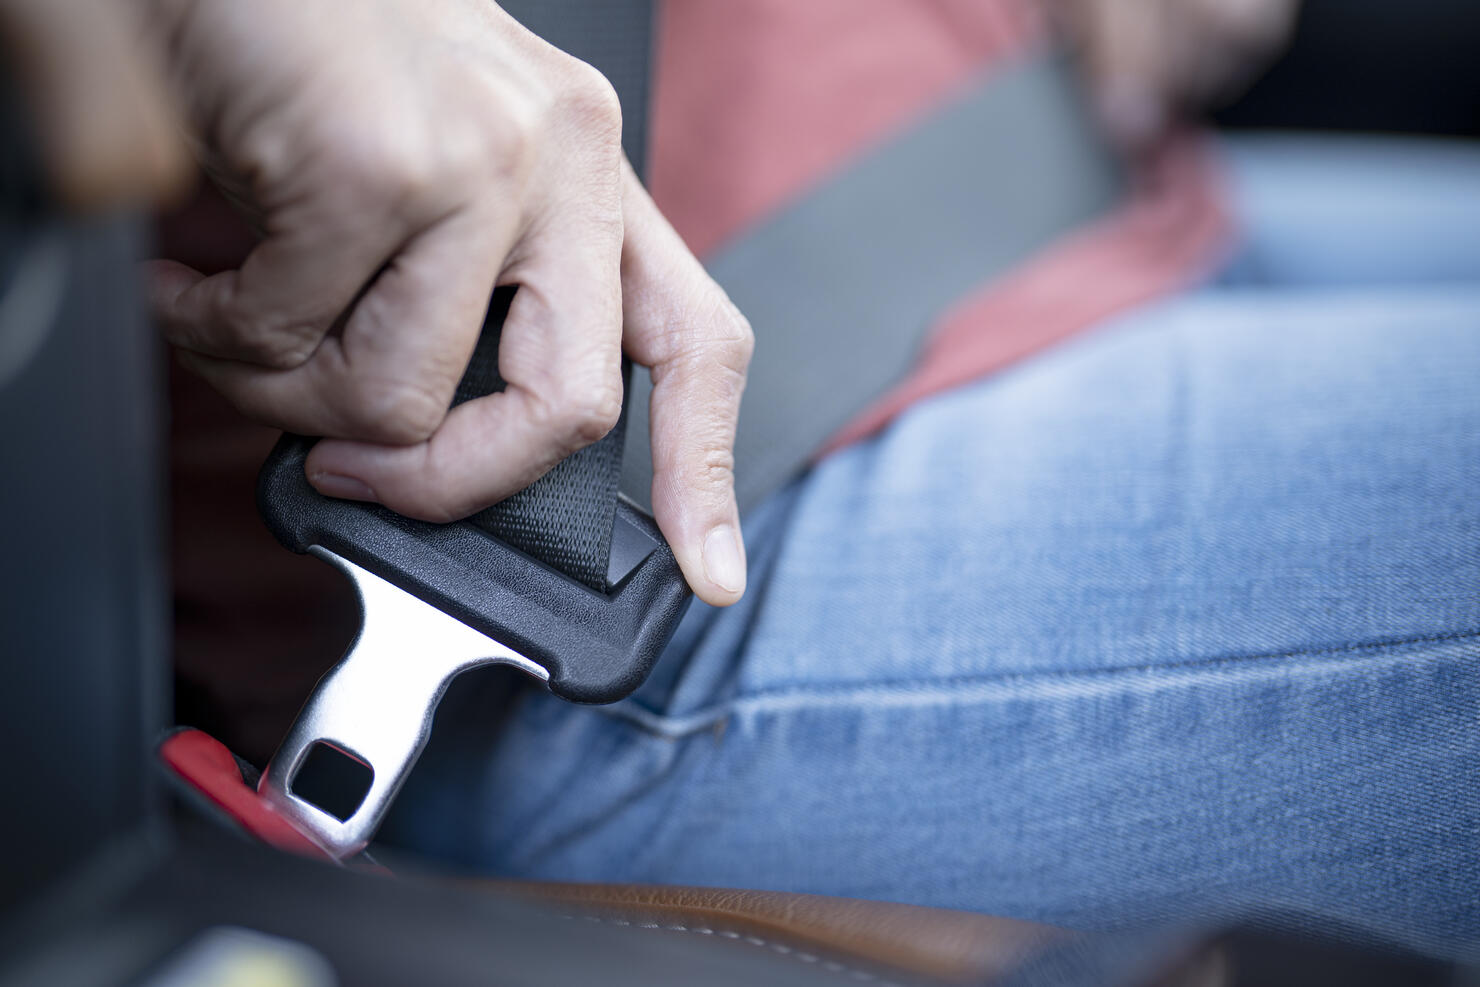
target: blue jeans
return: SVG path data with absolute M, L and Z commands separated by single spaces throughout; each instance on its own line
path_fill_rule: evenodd
M 1426 950 L 1475 955 L 1480 926 L 1480 149 L 1421 145 L 1259 138 L 1228 148 L 1245 246 L 1216 283 L 1126 316 L 1004 373 L 916 406 L 879 437 L 833 455 L 747 520 L 753 577 L 746 600 L 726 612 L 695 607 L 650 683 L 633 699 L 609 708 L 574 708 L 531 688 L 490 710 L 491 679 L 457 688 L 393 827 L 401 842 L 479 869 L 520 877 L 739 886 L 878 898 L 987 912 L 1090 929 L 1115 929 L 1255 906 L 1295 909 L 1362 924 Z

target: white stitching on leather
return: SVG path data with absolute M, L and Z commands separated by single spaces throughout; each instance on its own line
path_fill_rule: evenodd
M 784 944 L 728 930 L 716 930 L 708 927 L 633 921 L 592 915 L 561 914 L 559 918 L 570 921 L 580 920 L 600 924 L 718 936 L 766 948 L 781 955 L 789 956 L 803 963 L 820 963 L 822 967 L 830 972 L 844 974 L 858 981 L 877 984 L 881 987 L 905 987 L 897 982 L 885 979 L 872 972 L 829 960 L 825 961 L 813 954 L 798 951 Z

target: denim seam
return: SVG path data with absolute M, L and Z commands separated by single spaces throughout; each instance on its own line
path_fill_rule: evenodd
M 1171 662 L 1079 670 L 1059 669 L 1034 672 L 926 677 L 915 679 L 886 679 L 853 683 L 810 684 L 801 682 L 782 682 L 744 693 L 739 698 L 755 698 L 804 692 L 846 691 L 851 688 L 880 689 L 1004 681 L 1101 677 L 1168 671 L 1181 671 L 1283 659 L 1293 659 L 1386 650 L 1427 643 L 1447 643 L 1480 638 L 1480 629 L 1466 631 L 1272 652 L 1215 656 Z
M 805 698 L 832 700 L 849 697 L 915 696 L 942 688 L 985 685 L 1026 686 L 1152 676 L 1184 679 L 1195 673 L 1251 667 L 1278 660 L 1357 655 L 1396 650 L 1424 644 L 1450 644 L 1480 640 L 1480 629 L 1457 632 L 1416 636 L 1325 647 L 1217 657 L 1187 661 L 1073 671 L 1065 670 L 985 675 L 944 676 L 847 683 L 808 684 L 790 683 L 752 690 L 681 716 L 665 715 L 630 701 L 596 709 L 603 715 L 622 720 L 643 731 L 669 739 L 682 738 L 714 727 L 734 713 L 746 710 L 765 711 L 768 700 Z

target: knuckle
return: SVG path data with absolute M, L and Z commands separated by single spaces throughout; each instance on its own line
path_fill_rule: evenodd
M 385 124 L 365 133 L 362 127 L 341 139 L 325 152 L 329 164 L 325 171 L 336 178 L 337 202 L 354 205 L 377 204 L 395 215 L 422 216 L 429 209 L 446 207 L 450 197 L 460 196 L 492 179 L 513 178 L 525 173 L 533 157 L 538 114 L 529 102 L 505 91 L 491 91 L 469 100 L 462 113 L 449 112 L 434 130 L 403 117 L 396 125 Z
M 620 417 L 622 402 L 620 385 L 604 383 L 593 387 L 581 388 L 568 407 L 568 428 L 573 438 L 583 445 L 599 441 L 614 427 Z
M 727 489 L 734 484 L 734 455 L 729 445 L 711 445 L 689 467 L 690 476 L 686 480 L 697 488 L 710 489 Z
M 749 320 L 726 298 L 726 305 L 730 313 L 730 318 L 727 323 L 728 331 L 721 336 L 721 361 L 727 366 L 742 374 L 747 370 L 755 349 L 755 335 Z
M 716 439 L 705 446 L 702 451 L 691 452 L 686 457 L 670 460 L 661 465 L 655 462 L 658 470 L 654 480 L 672 491 L 682 491 L 682 498 L 692 503 L 706 505 L 709 510 L 723 511 L 733 496 L 734 480 L 734 457 L 728 445 Z
M 497 113 L 481 118 L 471 129 L 470 137 L 462 146 L 461 162 L 480 178 L 488 173 L 507 179 L 515 178 L 527 172 L 537 150 L 538 112 L 528 101 L 503 94 L 497 101 L 489 101 L 489 105 L 498 107 Z
M 620 380 L 614 375 L 604 375 L 600 380 L 589 383 L 566 382 L 548 389 L 545 397 L 537 402 L 537 418 L 547 431 L 572 450 L 600 441 L 615 425 L 621 415 L 622 395 Z
M 354 432 L 371 440 L 399 445 L 410 445 L 425 441 L 438 429 L 446 415 L 448 402 L 428 388 L 415 382 L 381 377 L 354 377 L 348 393 L 345 411 Z
M 324 330 L 309 319 L 292 319 L 279 314 L 262 311 L 263 306 L 253 303 L 240 294 L 233 294 L 219 310 L 219 322 L 227 334 L 226 351 L 219 354 L 272 370 L 293 370 L 308 362 L 315 353 Z
M 585 135 L 614 148 L 619 147 L 622 128 L 622 111 L 617 93 L 607 78 L 598 70 L 587 63 L 572 58 L 567 69 L 567 82 L 562 91 L 560 104 L 563 111 Z
M 284 371 L 296 369 L 309 361 L 317 349 L 317 334 L 309 326 L 274 331 L 262 330 L 247 333 L 241 340 L 241 359 L 268 369 Z
M 376 197 L 368 201 L 382 200 L 399 201 L 419 196 L 434 185 L 433 168 L 427 156 L 419 152 L 411 141 L 373 140 L 344 145 L 337 149 L 334 170 L 346 191 Z
M 750 322 L 722 292 L 713 304 L 711 314 L 696 323 L 706 327 L 706 331 L 695 339 L 692 345 L 692 357 L 705 364 L 718 367 L 743 378 L 748 368 L 755 347 L 755 335 Z
M 755 348 L 755 333 L 749 321 L 718 286 L 711 285 L 711 289 L 698 302 L 680 310 L 671 318 L 656 360 L 661 364 L 686 366 L 692 370 L 700 371 L 718 367 L 744 377 Z

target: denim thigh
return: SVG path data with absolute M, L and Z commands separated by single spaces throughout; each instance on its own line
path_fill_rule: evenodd
M 534 691 L 519 694 L 500 728 L 464 732 L 418 779 L 416 843 L 484 868 L 529 877 L 731 885 L 889 898 L 1103 929 L 1176 918 L 1194 910 L 1267 902 L 1376 923 L 1419 943 L 1453 950 L 1480 938 L 1480 512 L 1480 290 L 1207 294 L 1136 315 L 997 378 L 921 405 L 877 439 L 835 455 L 753 519 L 754 589 L 736 609 L 693 613 L 651 683 L 634 699 L 611 708 L 573 708 Z
M 574 708 L 533 689 L 508 692 L 493 672 L 456 686 L 391 830 L 402 843 L 485 870 L 526 877 L 729 885 L 885 898 L 1108 929 L 1257 904 L 1294 908 L 1377 926 L 1418 946 L 1463 953 L 1480 941 L 1480 384 L 1480 223 L 1440 222 L 1431 194 L 1391 200 L 1388 237 L 1355 235 L 1337 200 L 1366 186 L 1303 179 L 1258 144 L 1233 152 L 1235 191 L 1249 225 L 1248 248 L 1217 286 L 1119 319 L 1001 375 L 918 405 L 877 438 L 834 454 L 746 520 L 752 591 L 726 612 L 696 606 L 644 690 L 612 708 Z M 1480 184 L 1447 166 L 1428 189 Z

